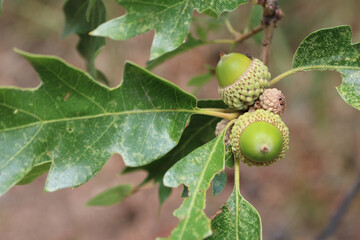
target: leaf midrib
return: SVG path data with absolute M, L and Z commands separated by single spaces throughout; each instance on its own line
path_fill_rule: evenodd
M 306 65 L 308 66 L 303 66 L 295 67 L 291 70 L 302 71 L 304 71 L 314 69 L 330 69 L 339 70 L 343 69 L 348 70 L 359 70 L 360 72 L 360 67 L 355 66 L 351 66 L 335 65 Z
M 206 171 L 209 165 L 211 158 L 212 157 L 214 153 L 216 148 L 215 146 L 217 146 L 219 142 L 222 137 L 218 137 L 218 138 L 215 143 L 213 148 L 210 153 L 207 161 L 205 166 L 204 167 L 195 190 L 193 193 L 197 194 L 199 190 L 201 183 Z M 191 210 L 193 208 L 195 200 L 195 197 L 193 196 L 188 209 L 186 216 L 190 216 Z M 188 217 L 183 221 L 185 221 L 180 233 L 180 238 L 178 239 L 182 239 L 183 234 L 186 228 L 185 226 L 186 226 L 189 220 L 189 217 Z M 224 134 L 223 132 L 222 134 Z
M 17 127 L 8 128 L 0 130 L 0 133 L 24 128 L 34 126 L 39 124 L 43 125 L 52 123 L 69 121 L 80 120 L 85 120 L 98 118 L 111 116 L 115 116 L 135 114 L 159 113 L 168 113 L 166 112 L 173 113 L 177 112 L 188 113 L 197 113 L 198 111 L 199 110 L 191 109 L 180 109 L 176 110 L 170 109 L 150 109 L 148 110 L 136 110 L 120 112 L 110 112 L 94 115 L 86 116 L 74 117 L 57 119 L 47 120 L 41 120 Z M 16 110 L 21 111 L 23 110 L 19 109 L 9 106 L 6 107 L 10 107 L 13 109 L 18 109 Z M 26 110 L 22 112 L 26 113 Z M 5 105 L 0 103 L 0 105 Z M 39 119 L 38 116 L 37 119 Z

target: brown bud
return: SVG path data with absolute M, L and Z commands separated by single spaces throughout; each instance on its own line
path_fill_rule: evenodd
M 262 95 L 260 95 L 260 106 L 261 108 L 272 112 L 279 115 L 282 115 L 286 108 L 286 102 L 285 97 L 280 90 L 276 89 L 277 88 L 273 88 L 271 89 L 266 89 Z

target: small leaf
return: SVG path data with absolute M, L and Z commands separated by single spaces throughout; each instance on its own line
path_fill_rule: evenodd
M 87 70 L 89 71 L 90 75 L 97 79 L 97 71 L 95 67 L 95 60 L 98 54 L 102 48 L 105 44 L 105 38 L 99 37 L 94 37 L 89 35 L 89 32 L 95 28 L 106 20 L 106 12 L 105 7 L 102 0 L 68 0 L 64 6 L 64 11 L 66 19 L 66 23 L 63 32 L 63 37 L 64 37 L 70 34 L 77 34 L 80 38 L 77 48 L 82 57 L 87 61 Z
M 86 67 L 91 76 L 95 78 L 96 79 L 103 80 L 107 78 L 105 76 L 102 72 L 100 76 L 98 76 L 99 71 L 95 68 L 95 60 L 102 48 L 105 44 L 105 38 L 93 37 L 89 36 L 86 32 L 86 34 L 78 34 L 80 38 L 80 40 L 77 46 L 77 48 L 79 52 L 84 59 L 86 59 L 87 63 Z
M 131 185 L 120 185 L 106 190 L 93 198 L 86 203 L 87 206 L 108 206 L 116 204 L 122 202 L 126 197 L 130 196 L 133 191 L 134 187 Z
M 179 47 L 183 42 L 188 33 L 192 17 L 194 10 L 217 18 L 221 13 L 234 10 L 238 6 L 247 2 L 247 0 L 223 0 L 225 1 L 211 0 L 206 1 L 200 0 L 151 0 L 139 2 L 138 1 L 116 0 L 121 5 L 127 10 L 127 14 L 109 21 L 101 25 L 91 33 L 94 35 L 109 37 L 116 40 L 125 40 L 153 29 L 155 30 L 155 36 L 152 46 L 150 59 L 156 58 Z
M 181 207 L 174 212 L 174 215 L 180 219 L 180 223 L 172 232 L 168 239 L 185 240 L 191 239 L 194 240 L 201 240 L 211 234 L 210 222 L 203 211 L 205 207 L 205 199 L 206 191 L 209 187 L 211 181 L 216 173 L 224 169 L 224 157 L 225 153 L 224 138 L 224 132 L 208 143 L 198 148 L 177 163 L 165 174 L 164 181 L 165 186 L 176 187 L 184 183 L 189 189 L 189 197 L 185 199 Z
M 40 164 L 33 167 L 31 171 L 25 176 L 24 177 L 21 181 L 16 184 L 18 185 L 23 185 L 28 184 L 35 180 L 38 177 L 46 173 L 50 169 L 51 163 L 52 162 L 46 162 L 41 164 Z
M 337 27 L 319 30 L 309 35 L 300 45 L 295 54 L 293 61 L 293 68 L 298 71 L 321 70 L 335 70 L 339 72 L 343 78 L 342 84 L 337 89 L 342 98 L 350 105 L 360 110 L 360 54 L 358 44 L 353 45 L 351 28 L 348 26 L 341 26 Z
M 221 193 L 226 185 L 227 180 L 227 176 L 225 172 L 223 171 L 215 175 L 212 181 L 212 185 L 213 193 L 215 196 Z
M 194 86 L 194 90 L 192 92 L 195 96 L 202 86 L 203 86 L 207 83 L 211 81 L 214 77 L 214 73 L 215 69 L 214 70 L 211 66 L 207 66 L 209 72 L 204 74 L 198 75 L 190 79 L 187 84 L 189 86 Z
M 212 217 L 211 226 L 213 233 L 214 234 L 209 237 L 205 240 L 249 240 L 262 239 L 262 231 L 261 220 L 257 210 L 238 193 L 234 187 L 234 190 L 227 202 L 216 212 L 214 217 Z
M 200 87 L 211 81 L 213 78 L 213 74 L 210 72 L 204 74 L 198 75 L 190 79 L 187 84 L 189 86 L 195 86 Z
M 54 191 L 62 188 L 78 186 L 86 182 L 97 174 L 109 158 L 115 153 L 121 154 L 127 166 L 139 166 L 147 164 L 163 156 L 176 146 L 192 113 L 196 113 L 196 99 L 168 81 L 161 79 L 144 69 L 131 63 L 126 63 L 123 76 L 123 82 L 119 87 L 110 89 L 98 83 L 84 72 L 69 65 L 57 58 L 39 55 L 35 55 L 19 51 L 32 65 L 42 79 L 42 85 L 36 89 L 0 88 L 0 194 L 2 194 L 19 181 L 35 166 L 51 161 L 53 162 L 46 183 L 45 191 Z
M 86 12 L 86 18 L 89 23 L 90 19 L 91 13 L 94 7 L 94 3 L 95 4 L 97 0 L 89 0 L 89 2 Z
M 205 45 L 207 42 L 200 40 L 196 39 L 190 34 L 188 34 L 186 41 L 174 50 L 166 53 L 152 60 L 147 62 L 147 69 L 151 70 L 152 69 L 157 66 L 169 59 L 177 55 L 185 52 L 192 49 L 202 45 Z
M 65 37 L 71 34 L 87 33 L 93 29 L 90 28 L 94 28 L 98 25 L 96 23 L 105 17 L 104 12 L 105 11 L 104 6 L 101 0 L 96 0 L 100 11 L 98 12 L 99 16 L 94 15 L 94 12 L 92 11 L 93 19 L 91 19 L 91 23 L 87 20 L 86 15 L 90 0 L 67 0 L 64 4 L 63 9 L 65 16 L 65 26 L 63 30 L 62 37 Z

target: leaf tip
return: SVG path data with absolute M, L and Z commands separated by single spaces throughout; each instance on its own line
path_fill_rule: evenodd
M 99 25 L 98 27 L 88 33 L 90 36 L 97 36 L 106 37 L 106 35 L 102 33 L 101 28 L 99 28 L 103 25 Z

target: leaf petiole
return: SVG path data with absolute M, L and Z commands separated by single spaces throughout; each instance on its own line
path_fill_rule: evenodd
M 275 84 L 281 80 L 282 79 L 299 71 L 302 71 L 297 68 L 296 69 L 292 69 L 285 72 L 281 74 L 274 78 L 269 82 L 270 86 Z
M 308 66 L 296 68 L 289 70 L 283 73 L 272 79 L 269 83 L 271 85 L 273 85 L 280 81 L 282 79 L 297 72 L 303 71 L 316 70 L 341 70 L 339 69 L 348 70 L 352 70 L 357 69 L 355 70 L 360 70 L 360 68 L 359 67 L 349 66 L 340 66 L 322 65 L 319 65 L 315 66 Z
M 242 34 L 240 33 L 234 29 L 230 21 L 228 20 L 230 19 L 225 19 L 225 24 L 229 32 L 236 38 L 240 35 Z
M 256 34 L 260 32 L 265 29 L 264 25 L 260 24 L 260 25 L 251 30 L 246 32 L 242 34 L 241 33 L 237 34 L 235 38 L 233 39 L 218 39 L 207 42 L 207 44 L 218 44 L 222 43 L 231 44 L 238 44 L 251 37 Z
M 236 42 L 235 40 L 231 39 L 215 39 L 217 40 L 212 40 L 207 42 L 207 44 L 235 44 Z
M 228 109 L 214 108 L 199 108 L 202 110 L 212 111 L 226 113 L 236 113 L 237 111 L 232 109 Z
M 223 118 L 230 121 L 237 118 L 240 114 L 240 112 L 235 112 L 231 110 L 227 109 L 207 108 L 198 108 L 196 112 L 194 113 L 199 114 L 200 114 L 212 116 Z

